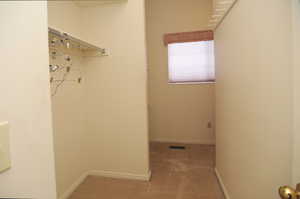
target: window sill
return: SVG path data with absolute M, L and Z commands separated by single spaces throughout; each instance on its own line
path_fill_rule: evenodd
M 168 84 L 173 85 L 194 85 L 209 84 L 214 84 L 217 82 L 213 81 L 215 82 L 168 82 Z

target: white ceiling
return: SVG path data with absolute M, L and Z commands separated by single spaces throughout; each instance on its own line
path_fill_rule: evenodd
M 78 6 L 83 7 L 92 7 L 101 5 L 105 4 L 118 3 L 123 3 L 128 1 L 126 0 L 74 0 L 74 1 Z

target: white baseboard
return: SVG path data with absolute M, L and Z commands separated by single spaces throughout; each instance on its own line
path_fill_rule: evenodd
M 149 181 L 151 177 L 151 171 L 149 171 L 149 173 L 145 175 L 139 174 L 125 173 L 121 172 L 103 171 L 99 170 L 89 171 L 89 175 L 98 176 L 113 178 L 122 179 L 129 179 L 136 180 Z
M 226 199 L 230 199 L 230 197 L 223 181 L 220 174 L 217 169 L 216 167 L 215 169 L 215 173 L 217 177 L 219 183 L 221 187 Z
M 150 142 L 154 142 L 169 143 L 173 143 L 188 144 L 193 144 L 208 145 L 215 145 L 215 141 L 205 140 L 185 140 L 181 141 L 183 140 L 177 141 L 179 140 L 165 139 L 151 139 Z
M 89 174 L 87 171 L 86 173 L 82 174 L 67 190 L 62 194 L 63 195 L 58 198 L 60 199 L 68 199 L 71 195 L 76 189 L 86 178 Z
M 125 179 L 140 180 L 145 181 L 149 181 L 151 178 L 151 171 L 149 171 L 149 173 L 145 175 L 136 174 L 117 172 L 108 171 L 96 170 L 92 170 L 94 171 L 89 171 L 81 175 L 59 198 L 60 199 L 68 199 L 71 195 L 76 189 L 89 175 L 95 176 L 108 177 L 110 178 Z

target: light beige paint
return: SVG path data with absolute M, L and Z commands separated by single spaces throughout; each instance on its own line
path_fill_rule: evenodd
M 292 0 L 292 11 L 293 33 L 293 42 L 292 40 L 293 46 L 293 75 L 294 80 L 293 84 L 294 88 L 294 106 L 293 108 L 294 112 L 293 117 L 294 115 L 294 134 L 293 141 L 294 139 L 293 172 L 293 186 L 294 186 L 298 183 L 300 183 L 300 152 L 299 154 L 300 148 L 300 142 L 299 144 L 300 136 L 300 103 L 299 105 L 300 97 L 300 68 L 299 70 L 300 62 L 300 36 L 299 38 L 300 32 L 300 4 L 299 0 Z
M 1 68 L 0 79 L 1 100 L 0 107 L 0 121 L 9 121 L 10 129 L 11 169 L 3 173 L 0 173 L 0 198 L 23 198 L 52 199 L 56 198 L 54 167 L 53 142 L 52 135 L 49 83 L 48 62 L 47 18 L 47 3 L 44 1 L 0 1 L 0 22 L 1 26 L 0 37 L 0 51 L 1 55 L 0 64 Z
M 73 1 L 49 1 L 48 4 L 48 22 L 49 26 L 58 30 L 69 33 L 76 37 L 81 38 L 84 31 L 82 27 L 81 10 Z
M 267 0 L 263 3 L 259 0 L 240 0 L 232 10 L 215 33 L 216 49 L 217 83 L 216 88 L 217 138 L 216 142 L 217 148 L 217 168 L 222 178 L 231 199 L 278 198 L 278 186 L 291 183 L 292 119 L 292 82 L 291 65 L 292 61 L 291 42 L 291 1 L 273 0 Z
M 121 3 L 125 3 L 129 0 L 95 0 L 97 1 L 93 0 L 84 0 L 82 1 L 78 0 L 74 0 L 74 1 L 78 6 L 83 7 L 90 7 L 101 6 L 105 4 L 110 4 Z
M 85 100 L 86 100 L 84 90 L 85 81 L 84 71 L 85 67 L 83 63 L 82 54 L 76 49 L 69 51 L 64 50 L 65 53 L 70 55 L 72 59 L 72 63 L 71 71 L 67 78 L 70 79 L 74 79 L 78 75 L 76 71 L 81 70 L 83 75 L 83 80 L 81 84 L 78 84 L 74 82 L 65 82 L 59 89 L 56 95 L 52 97 L 52 111 L 54 135 L 57 188 L 57 194 L 60 198 L 82 174 L 86 172 L 92 167 L 89 158 L 90 152 L 88 151 L 89 139 L 86 132 L 86 118 L 85 109 L 86 105 Z M 49 26 L 81 38 L 83 30 L 81 24 L 81 9 L 71 1 L 48 1 L 48 9 L 49 15 L 48 20 Z M 60 56 L 55 59 L 56 60 L 50 59 L 50 63 L 54 63 L 62 65 L 66 65 L 66 63 Z M 52 86 L 51 92 L 53 93 L 55 88 L 55 84 L 51 84 Z M 63 75 L 58 75 L 59 79 Z M 63 71 L 58 72 L 62 73 Z
M 147 0 L 146 8 L 147 12 L 146 22 L 147 26 L 147 39 L 149 86 L 150 134 L 151 140 L 162 141 L 211 144 L 215 142 L 214 133 L 214 128 L 210 129 L 206 127 L 210 120 L 214 127 L 214 84 L 194 84 L 192 85 L 168 84 L 168 61 L 167 48 L 163 44 L 163 34 L 168 33 L 202 30 L 207 30 L 208 20 L 212 10 L 212 0 Z
M 56 166 L 57 195 L 61 197 L 71 186 L 75 182 L 79 179 L 81 175 L 88 171 L 92 167 L 89 158 L 90 151 L 88 151 L 89 139 L 86 130 L 86 100 L 84 88 L 85 84 L 85 79 L 84 72 L 85 68 L 83 61 L 82 54 L 75 49 L 67 52 L 65 52 L 71 56 L 73 64 L 68 79 L 74 79 L 78 75 L 74 70 L 81 70 L 83 75 L 83 80 L 81 84 L 78 84 L 74 82 L 65 82 L 59 89 L 56 95 L 52 97 L 52 110 L 54 137 L 55 160 Z M 83 30 L 81 24 L 81 9 L 71 1 L 49 1 L 48 6 L 49 15 L 48 20 L 49 26 L 71 34 L 79 38 L 82 36 Z M 58 63 L 62 65 L 67 64 L 59 56 L 54 60 L 50 58 L 50 63 Z M 54 93 L 55 84 L 52 84 L 51 92 Z
M 79 176 L 88 171 L 91 165 L 89 163 L 89 153 L 88 149 L 89 141 L 86 135 L 86 122 L 84 89 L 85 81 L 83 60 L 81 52 L 77 50 L 65 50 L 68 55 L 71 56 L 72 62 L 71 69 L 67 77 L 67 80 L 76 80 L 71 82 L 67 81 L 60 86 L 56 93 L 52 98 L 52 112 L 53 122 L 56 165 L 57 191 L 60 197 L 69 186 L 77 180 Z M 57 57 L 54 61 L 51 57 L 50 62 L 52 64 L 58 64 L 61 66 L 68 66 L 63 58 Z M 52 76 L 56 79 L 61 79 L 66 70 L 61 70 Z M 52 95 L 55 91 L 56 83 L 51 83 L 51 89 Z M 84 78 L 80 84 L 77 81 L 78 76 Z
M 90 146 L 92 151 L 97 154 L 93 160 L 95 170 L 105 170 L 115 172 L 131 173 L 137 175 L 148 175 L 149 170 L 148 155 L 148 135 L 146 85 L 146 58 L 145 35 L 145 23 L 144 0 L 131 0 L 124 4 L 116 4 L 106 5 L 102 7 L 89 8 L 83 9 L 82 15 L 84 22 L 84 30 L 90 30 L 85 32 L 85 38 L 89 38 L 94 44 L 107 48 L 111 56 L 100 58 L 91 58 L 86 61 L 86 95 L 87 101 L 86 105 L 87 109 L 87 131 L 92 139 Z
M 82 87 L 68 85 L 64 85 L 57 96 L 53 99 L 53 105 L 57 168 L 58 191 L 59 197 L 87 170 L 97 174 L 110 174 L 117 176 L 147 176 L 149 171 L 148 154 L 148 133 L 146 97 L 146 68 L 144 6 L 144 2 L 140 0 L 131 0 L 127 3 L 106 5 L 94 7 L 76 7 L 73 1 L 49 2 L 49 22 L 50 26 L 69 33 L 100 47 L 104 47 L 108 49 L 110 57 L 85 58 L 80 61 L 84 74 L 84 81 Z

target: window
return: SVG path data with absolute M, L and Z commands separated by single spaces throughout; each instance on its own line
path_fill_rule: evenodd
M 211 82 L 215 82 L 215 75 L 214 52 L 214 40 L 208 41 L 190 42 L 180 43 L 176 43 L 168 44 L 169 71 L 169 83 L 176 83 Z

